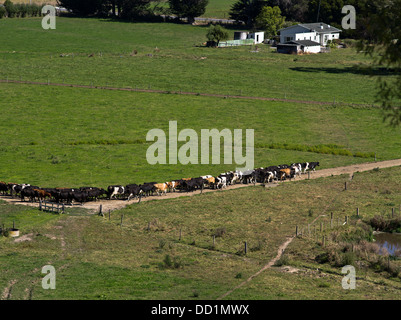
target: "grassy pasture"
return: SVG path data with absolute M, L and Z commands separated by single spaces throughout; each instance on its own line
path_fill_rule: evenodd
M 206 41 L 206 27 L 167 23 L 135 23 L 113 22 L 108 20 L 61 18 L 57 18 L 57 30 L 42 30 L 39 18 L 19 19 L 1 19 L 0 27 L 3 31 L 0 37 L 2 45 L 0 52 L 0 78 L 58 82 L 104 86 L 131 87 L 237 95 L 254 96 L 335 102 L 373 104 L 375 96 L 375 80 L 380 74 L 370 77 L 367 68 L 372 63 L 369 59 L 351 49 L 335 50 L 328 54 L 296 56 L 275 54 L 267 45 L 259 45 L 259 52 L 255 53 L 255 47 L 241 47 L 216 49 L 203 47 L 202 43 Z M 232 37 L 234 30 L 230 30 Z
M 362 108 L 291 104 L 279 102 L 220 99 L 209 97 L 141 93 L 11 84 L 1 84 L 2 99 L 0 103 L 1 118 L 0 127 L 3 133 L 0 137 L 0 163 L 0 179 L 11 182 L 29 182 L 34 185 L 57 187 L 138 183 L 149 181 L 163 181 L 190 176 L 213 174 L 235 169 L 236 165 L 224 164 L 223 157 L 219 165 L 149 165 L 146 159 L 146 151 L 152 143 L 145 140 L 148 130 L 155 128 L 163 129 L 168 136 L 168 120 L 178 121 L 178 131 L 192 127 L 201 137 L 201 129 L 208 128 L 251 129 L 255 129 L 255 144 L 262 146 L 255 149 L 255 167 L 302 161 L 320 161 L 323 168 L 375 160 L 370 157 L 366 158 L 280 149 L 270 149 L 263 146 L 273 143 L 287 143 L 308 146 L 327 144 L 339 145 L 353 153 L 376 153 L 379 160 L 398 158 L 400 141 L 397 137 L 399 130 L 390 128 L 381 123 L 379 110 L 372 108 Z
M 0 238 L 0 287 L 4 287 L 12 280 L 18 280 L 12 292 L 13 300 L 26 298 L 27 287 L 32 299 L 216 299 L 256 272 L 276 254 L 278 245 L 295 232 L 295 225 L 305 225 L 321 214 L 332 212 L 343 220 L 346 215 L 352 215 L 354 207 L 359 206 L 364 220 L 375 214 L 388 211 L 390 202 L 394 204 L 401 203 L 399 180 L 401 176 L 400 167 L 356 174 L 347 191 L 343 192 L 343 183 L 349 176 L 342 176 L 283 184 L 275 188 L 252 187 L 162 201 L 152 201 L 130 206 L 122 210 L 113 212 L 110 220 L 96 216 L 59 216 L 41 212 L 43 223 L 33 229 L 26 226 L 20 229 L 24 233 L 33 232 L 32 241 L 13 243 L 12 239 Z M 310 247 L 315 253 L 322 249 L 312 241 L 297 238 L 288 249 L 297 260 L 295 266 L 306 272 L 299 274 L 287 273 L 276 267 L 265 271 L 249 283 L 231 294 L 227 299 L 398 299 L 401 286 L 399 281 L 373 272 L 359 273 L 357 290 L 346 291 L 341 288 L 341 269 L 300 260 Z M 57 290 L 42 290 L 40 284 L 40 267 L 50 262 L 57 268 Z M 177 262 L 177 268 L 167 268 L 163 262 L 167 254 Z M 225 232 L 222 237 L 216 237 L 215 248 L 212 247 L 212 236 L 218 228 L 224 228 Z M 248 241 L 248 254 L 243 256 L 243 241 Z M 177 238 L 182 227 L 182 240 Z M 124 217 L 122 229 L 120 223 L 122 213 Z M 316 267 L 323 271 L 323 275 L 316 272 Z M 31 212 L 23 214 L 28 219 Z M 340 229 L 346 232 L 347 226 Z M 8 210 L 9 205 L 2 205 Z

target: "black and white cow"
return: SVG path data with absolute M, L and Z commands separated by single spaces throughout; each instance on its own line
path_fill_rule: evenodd
M 320 165 L 319 162 L 310 162 L 309 165 L 309 169 L 315 171 L 316 167 Z
M 125 191 L 125 187 L 120 185 L 110 185 L 112 186 L 108 186 L 107 190 L 107 194 L 110 200 L 114 197 L 117 199 L 117 195 L 124 195 Z
M 300 163 L 294 163 L 290 166 L 292 167 L 290 168 L 295 170 L 295 178 L 298 174 L 299 177 L 301 177 L 302 171 L 302 164 Z
M 219 175 L 221 176 L 215 177 L 215 187 L 218 189 L 222 189 L 227 187 L 227 176 L 223 175 Z

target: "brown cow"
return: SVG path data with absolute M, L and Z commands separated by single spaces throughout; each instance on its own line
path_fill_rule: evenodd
M 293 179 L 295 172 L 296 171 L 290 168 L 286 168 L 284 169 L 280 169 L 280 175 L 279 173 L 280 179 L 281 181 L 285 179 L 285 178 L 289 178 L 291 180 L 292 177 Z
M 162 195 L 164 193 L 166 196 L 168 188 L 168 184 L 166 183 L 157 183 L 159 184 L 154 184 L 154 186 L 158 195 Z
M 215 177 L 209 177 L 204 180 L 206 180 L 206 184 L 210 187 L 214 187 L 215 181 Z
M 169 191 L 173 191 L 174 193 L 176 190 L 176 186 L 177 188 L 180 184 L 180 182 L 178 181 L 170 181 L 172 182 L 167 182 L 167 184 Z
M 46 190 L 38 189 L 34 189 L 35 197 L 41 200 L 44 200 L 46 198 L 50 198 L 53 196 L 50 193 L 45 191 Z

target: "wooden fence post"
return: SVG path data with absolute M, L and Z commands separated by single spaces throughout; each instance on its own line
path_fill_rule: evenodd
M 123 225 L 123 220 L 124 216 L 122 213 L 121 218 L 121 229 Z
M 298 236 L 298 225 L 296 225 L 296 236 Z
M 247 243 L 245 240 L 244 247 L 245 254 L 247 254 Z
M 182 237 L 182 228 L 180 228 L 179 237 L 179 241 L 181 241 Z
M 359 208 L 357 208 L 357 215 L 359 218 Z
M 99 215 L 102 215 L 102 205 L 100 205 L 99 208 Z
M 111 218 L 111 210 L 109 208 L 109 222 Z
M 345 186 L 344 190 L 347 190 L 347 182 L 345 182 Z

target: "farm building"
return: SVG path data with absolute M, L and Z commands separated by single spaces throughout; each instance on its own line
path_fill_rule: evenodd
M 301 40 L 297 41 L 290 41 L 284 44 L 278 44 L 277 47 L 277 52 L 280 53 L 294 54 L 303 53 L 318 53 L 321 51 L 321 47 L 319 43 L 309 40 Z
M 300 48 L 303 52 L 307 52 L 316 53 L 321 52 L 320 47 L 327 45 L 328 41 L 339 39 L 339 35 L 341 30 L 321 22 L 321 23 L 300 24 L 288 27 L 280 30 L 280 45 L 286 44 L 290 44 L 294 45 L 294 42 L 300 43 L 300 41 L 309 41 L 300 45 L 305 49 Z M 320 46 L 318 51 L 316 43 Z
M 236 31 L 238 32 L 234 32 L 234 41 L 237 40 L 253 40 L 253 44 L 256 44 L 263 43 L 264 39 L 264 32 L 254 32 Z

